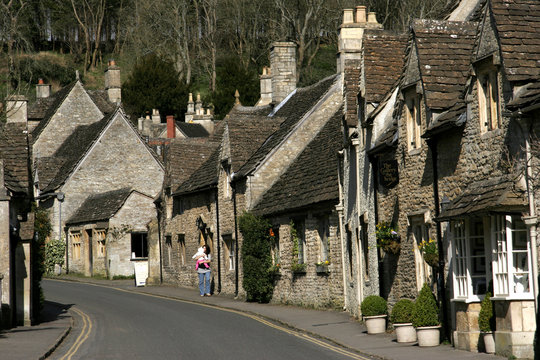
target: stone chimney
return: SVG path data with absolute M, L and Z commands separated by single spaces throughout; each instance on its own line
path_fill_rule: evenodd
M 108 64 L 108 68 L 105 71 L 104 78 L 105 76 L 105 89 L 107 92 L 109 101 L 113 103 L 121 102 L 121 87 L 120 68 L 116 65 L 115 60 L 110 59 Z
M 202 109 L 202 103 L 200 93 L 198 93 L 197 96 L 195 106 L 195 112 L 196 114 L 200 114 Z
M 270 68 L 265 66 L 262 70 L 262 74 L 260 77 L 260 98 L 256 106 L 264 106 L 270 104 L 272 101 L 272 79 L 271 72 Z
M 174 118 L 172 115 L 168 115 L 166 116 L 167 126 L 167 138 L 175 138 L 176 132 L 176 130 Z
M 343 9 L 343 22 L 339 28 L 338 41 L 338 52 L 337 69 L 338 73 L 343 73 L 345 66 L 345 61 L 349 59 L 357 60 L 361 58 L 362 40 L 365 29 L 383 29 L 382 25 L 377 22 L 376 15 L 373 11 L 367 14 L 366 10 L 366 6 L 358 6 L 354 9 Z
M 185 119 L 183 120 L 187 123 L 191 122 L 193 120 L 193 116 L 195 113 L 195 104 L 193 100 L 193 94 L 191 93 L 189 93 L 188 101 L 187 106 L 187 110 L 185 114 Z
M 51 90 L 51 85 L 49 84 L 45 84 L 43 80 L 44 79 L 39 78 L 37 86 L 36 84 L 36 98 L 47 98 L 50 96 Z
M 273 42 L 270 55 L 272 94 L 272 103 L 277 104 L 286 98 L 290 93 L 296 89 L 296 45 L 292 42 Z
M 161 117 L 158 109 L 153 109 L 152 112 L 152 117 L 151 115 L 152 122 L 153 124 L 157 124 L 156 125 L 161 123 Z
M 12 95 L 6 99 L 6 109 L 5 107 L 6 113 L 7 123 L 27 123 L 27 106 L 28 100 L 22 95 Z

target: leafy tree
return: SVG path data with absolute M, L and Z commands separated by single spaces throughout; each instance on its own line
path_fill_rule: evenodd
M 217 73 L 217 90 L 211 98 L 212 103 L 214 104 L 216 118 L 221 119 L 231 110 L 235 100 L 235 91 L 239 90 L 241 104 L 250 106 L 255 104 L 259 97 L 259 84 L 257 72 L 254 68 L 244 68 L 238 58 L 234 57 L 229 57 L 220 61 Z
M 186 111 L 189 89 L 187 85 L 179 80 L 179 75 L 172 62 L 162 58 L 154 54 L 149 54 L 141 59 L 134 67 L 132 72 L 122 86 L 122 99 L 125 109 L 134 119 L 153 109 L 159 109 L 161 116 L 170 115 L 174 115 L 178 119 L 183 118 Z
M 266 303 L 270 301 L 273 293 L 273 274 L 271 270 L 272 265 L 270 232 L 271 226 L 269 222 L 262 218 L 254 216 L 253 214 L 246 212 L 238 218 L 240 230 L 243 236 L 242 253 L 243 275 L 243 287 L 247 294 L 247 301 L 256 301 L 260 303 Z

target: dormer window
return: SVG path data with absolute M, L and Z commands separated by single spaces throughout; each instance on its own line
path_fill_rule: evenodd
M 480 66 L 477 70 L 477 80 L 479 115 L 481 133 L 483 133 L 496 129 L 500 127 L 500 112 L 499 91 L 497 71 L 493 65 Z
M 406 112 L 407 134 L 407 146 L 409 151 L 421 148 L 421 106 L 420 108 L 421 100 L 421 95 L 416 93 L 416 89 L 413 88 L 405 93 Z
M 228 162 L 229 161 L 223 161 L 222 164 L 222 168 L 223 174 L 222 178 L 223 184 L 223 194 L 226 199 L 230 199 L 232 195 L 232 191 L 230 181 L 231 183 L 231 175 L 230 166 Z

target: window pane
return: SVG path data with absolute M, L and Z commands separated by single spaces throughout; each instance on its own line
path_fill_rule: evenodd
M 513 287 L 514 293 L 519 294 L 530 292 L 529 283 L 529 262 L 528 239 L 527 232 L 524 222 L 518 217 L 514 216 L 511 218 L 512 248 L 512 255 Z

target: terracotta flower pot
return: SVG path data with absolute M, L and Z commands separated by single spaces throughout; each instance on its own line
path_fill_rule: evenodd
M 495 344 L 493 332 L 486 332 L 488 333 L 483 333 L 483 337 L 485 348 L 486 353 L 490 354 L 494 354 L 495 352 Z
M 368 334 L 377 334 L 384 333 L 386 330 L 386 319 L 387 315 L 379 315 L 375 316 L 364 316 L 364 320 L 367 328 Z
M 440 345 L 440 325 L 437 326 L 419 327 L 416 328 L 418 341 L 418 345 L 421 347 L 425 347 L 436 346 Z
M 417 341 L 417 337 L 416 330 L 413 326 L 412 323 L 395 323 L 393 325 L 395 329 L 396 334 L 398 343 L 406 343 L 415 342 Z

